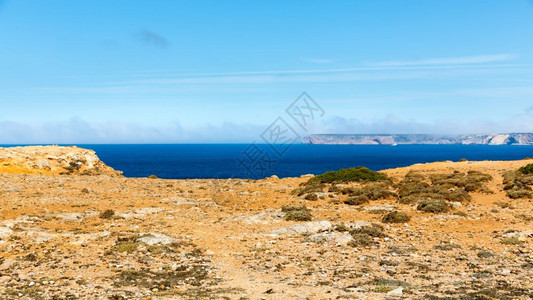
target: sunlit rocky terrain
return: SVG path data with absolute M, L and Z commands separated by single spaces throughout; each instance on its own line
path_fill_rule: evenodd
M 533 161 L 437 162 L 381 171 L 376 179 L 344 182 L 322 182 L 324 177 L 279 178 L 273 177 L 260 180 L 166 180 L 154 178 L 125 178 L 99 160 L 93 152 L 78 148 L 50 147 L 0 150 L 0 299 L 529 299 L 533 298 L 533 207 L 531 196 L 532 176 L 517 170 Z

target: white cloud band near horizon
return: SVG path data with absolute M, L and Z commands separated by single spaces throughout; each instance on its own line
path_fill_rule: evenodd
M 240 143 L 261 142 L 260 134 L 267 128 L 269 124 L 239 124 L 228 122 L 192 127 L 186 127 L 177 122 L 172 122 L 165 126 L 148 126 L 139 124 L 114 121 L 100 123 L 88 122 L 78 118 L 74 118 L 64 121 L 54 121 L 29 124 L 9 121 L 0 121 L 0 144 L 111 144 L 134 143 Z M 463 120 L 457 119 L 441 119 L 426 123 L 402 119 L 390 114 L 383 118 L 367 120 L 337 116 L 325 119 L 310 126 L 308 132 L 300 132 L 301 137 L 311 134 L 431 134 L 448 135 L 533 132 L 533 110 L 525 110 L 525 112 L 499 122 L 480 119 Z

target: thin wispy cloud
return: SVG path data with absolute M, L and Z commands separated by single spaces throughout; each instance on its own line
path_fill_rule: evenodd
M 492 55 L 483 55 L 469 56 L 453 57 L 437 58 L 414 60 L 406 60 L 388 61 L 373 63 L 368 64 L 372 66 L 385 67 L 394 67 L 417 66 L 446 65 L 454 65 L 477 64 L 490 63 L 508 61 L 512 60 L 516 58 L 516 56 L 511 54 L 496 54 Z
M 117 81 L 110 84 L 129 84 L 133 83 L 146 85 L 157 84 L 178 84 L 182 83 L 195 84 L 259 84 L 282 83 L 294 83 L 301 82 L 305 83 L 324 82 L 339 82 L 369 80 L 412 79 L 438 76 L 484 74 L 494 74 L 502 72 L 515 71 L 519 69 L 528 69 L 533 68 L 533 65 L 520 65 L 501 64 L 488 66 L 480 65 L 464 66 L 418 66 L 398 68 L 394 67 L 384 67 L 325 69 L 303 70 L 265 71 L 226 72 L 222 73 L 158 74 L 157 73 L 140 77 L 143 79 L 137 79 L 122 81 Z
M 393 61 L 369 63 L 363 66 L 354 67 L 338 68 L 308 69 L 278 70 L 260 70 L 220 72 L 184 73 L 177 73 L 172 70 L 157 70 L 136 72 L 136 76 L 143 77 L 184 77 L 189 76 L 193 77 L 216 76 L 253 75 L 281 75 L 304 74 L 315 74 L 361 72 L 384 71 L 395 71 L 453 69 L 464 68 L 474 69 L 479 68 L 489 68 L 493 69 L 500 68 L 529 68 L 533 65 L 515 64 L 487 64 L 491 63 L 508 61 L 516 58 L 516 55 L 504 54 L 499 55 L 486 55 L 430 59 L 411 61 Z
M 145 29 L 143 29 L 136 33 L 135 36 L 139 42 L 146 45 L 151 46 L 162 49 L 170 46 L 170 43 L 167 39 L 161 35 L 152 31 Z
M 441 66 L 387 67 L 363 68 L 329 69 L 279 71 L 267 71 L 212 73 L 180 74 L 161 74 L 155 73 L 151 75 L 116 81 L 103 81 L 99 84 L 92 84 L 88 86 L 52 87 L 33 88 L 31 92 L 63 93 L 61 92 L 82 93 L 163 93 L 189 90 L 195 87 L 204 88 L 208 86 L 218 90 L 233 87 L 262 86 L 266 87 L 276 84 L 342 83 L 364 81 L 380 81 L 454 78 L 493 75 L 503 75 L 521 70 L 527 71 L 533 69 L 533 65 L 503 64 L 495 65 L 475 65 Z M 511 86 L 513 87 L 461 90 L 446 93 L 456 95 L 479 96 L 484 94 L 490 96 L 502 96 L 519 93 L 527 95 L 531 92 L 531 88 L 522 86 Z

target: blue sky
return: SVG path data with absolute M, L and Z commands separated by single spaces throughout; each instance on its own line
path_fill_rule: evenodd
M 247 142 L 258 139 L 261 133 L 297 96 L 306 90 L 327 113 L 307 129 L 313 133 L 472 133 L 533 131 L 533 1 L 164 1 L 0 1 L 0 143 Z

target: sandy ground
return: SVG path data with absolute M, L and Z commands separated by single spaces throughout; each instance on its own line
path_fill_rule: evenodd
M 323 299 L 533 299 L 533 223 L 532 199 L 509 199 L 502 190 L 502 174 L 531 162 L 532 161 L 439 162 L 383 171 L 398 182 L 411 169 L 427 174 L 474 170 L 490 174 L 494 179 L 485 186 L 493 193 L 473 193 L 471 202 L 458 204 L 449 213 L 433 214 L 417 211 L 416 205 L 399 204 L 396 200 L 377 200 L 357 207 L 342 203 L 344 195 L 326 194 L 325 200 L 309 201 L 289 193 L 309 178 L 249 180 L 172 180 L 112 177 L 107 175 L 91 176 L 16 175 L 6 174 L 0 176 L 0 299 Z M 382 224 L 386 236 L 373 238 L 373 244 L 367 247 L 350 246 L 351 235 L 333 229 L 340 223 L 354 229 L 371 223 Z M 311 209 L 312 222 L 286 221 L 280 208 L 285 205 L 305 205 Z M 407 213 L 412 218 L 407 224 L 383 224 L 380 219 L 392 209 Z M 505 238 L 513 238 L 516 243 L 503 244 Z

